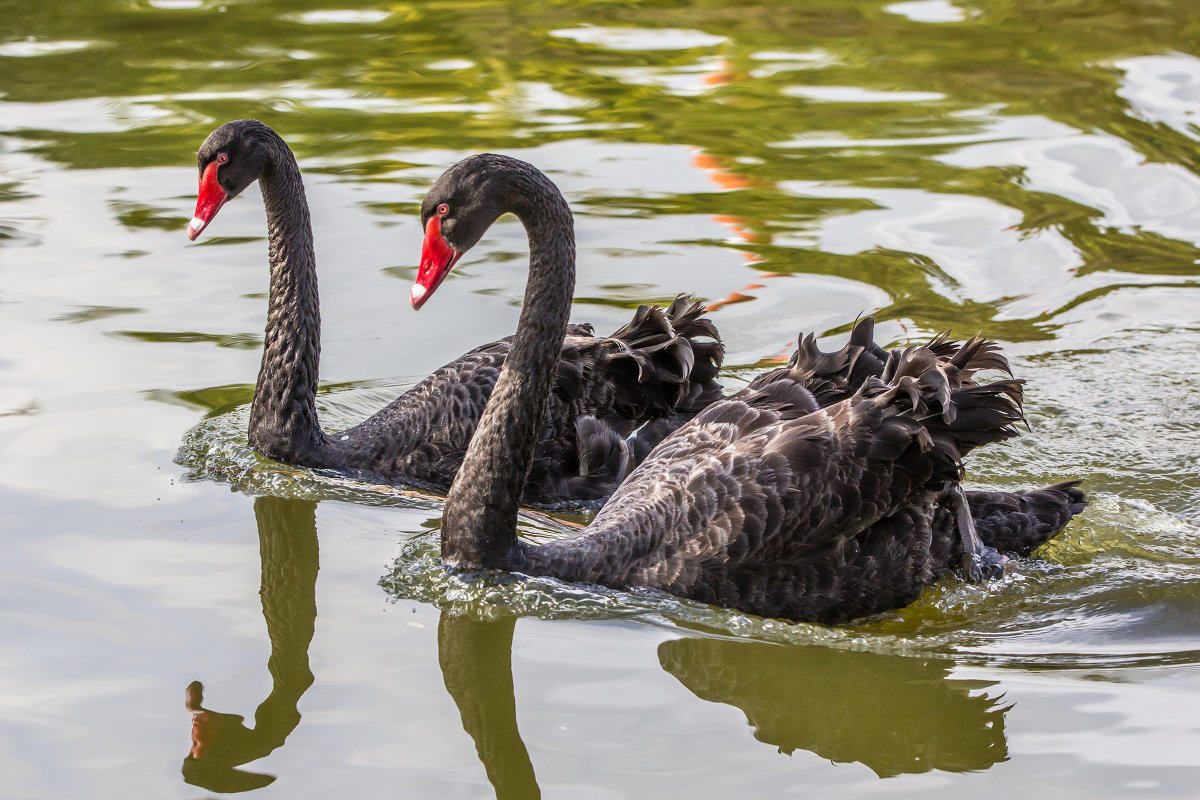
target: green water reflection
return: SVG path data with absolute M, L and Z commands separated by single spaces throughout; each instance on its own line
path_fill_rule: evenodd
M 742 708 L 757 739 L 787 754 L 805 749 L 833 762 L 861 762 L 881 777 L 939 769 L 954 772 L 984 770 L 1007 759 L 1003 702 L 985 692 L 993 683 L 950 678 L 953 661 L 810 647 L 785 647 L 767 643 L 692 638 L 669 641 L 658 647 L 661 666 L 702 699 Z
M 788 755 L 802 749 L 834 762 L 861 762 L 881 777 L 938 770 L 957 772 L 984 770 L 1008 758 L 1003 716 L 1008 707 L 985 691 L 994 683 L 949 678 L 953 661 L 857 652 L 820 647 L 789 647 L 771 643 L 707 638 L 687 638 L 665 641 L 658 649 L 661 666 L 701 699 L 740 707 L 758 740 Z M 481 619 L 443 609 L 438 630 L 439 661 L 446 684 L 498 798 L 540 797 L 531 759 L 518 729 L 511 660 L 515 618 Z
M 187 687 L 187 707 L 192 713 L 192 746 L 182 765 L 184 781 L 218 793 L 239 792 L 263 787 L 274 781 L 274 776 L 241 770 L 241 766 L 263 758 L 282 745 L 302 719 L 296 705 L 315 679 L 309 667 L 308 650 L 313 637 L 316 618 L 316 582 L 318 571 L 318 543 L 315 519 L 316 502 L 260 497 L 253 503 L 259 536 L 262 576 L 260 594 L 271 649 L 267 667 L 272 679 L 272 691 L 255 711 L 253 728 L 245 726 L 243 716 L 203 709 L 203 687 L 197 680 Z
M 429 147 L 455 152 L 529 147 L 573 139 L 694 147 L 726 191 L 660 194 L 650 185 L 634 196 L 618 193 L 584 197 L 589 208 L 650 216 L 704 214 L 736 218 L 745 241 L 737 245 L 770 272 L 853 276 L 890 292 L 883 317 L 918 319 L 927 327 L 972 326 L 1012 341 L 1052 337 L 1054 312 L 1071 308 L 1077 297 L 1063 297 L 1036 313 L 1012 314 L 1010 298 L 957 298 L 921 253 L 879 248 L 853 254 L 816 253 L 790 244 L 831 217 L 877 207 L 882 193 L 916 190 L 980 198 L 1015 212 L 1010 226 L 1020 236 L 1051 232 L 1077 251 L 1076 276 L 1105 270 L 1195 278 L 1197 244 L 1117 221 L 1086 198 L 1047 191 L 1031 180 L 1029 163 L 962 164 L 952 156 L 966 144 L 999 143 L 1020 136 L 1104 135 L 1122 143 L 1130 157 L 1197 170 L 1194 134 L 1148 118 L 1122 96 L 1122 56 L 1195 51 L 1197 32 L 1190 2 L 1125 3 L 1082 0 L 1030 5 L 972 2 L 958 20 L 936 25 L 907 18 L 879 2 L 544 4 L 452 2 L 379 6 L 334 13 L 318 3 L 204 3 L 189 9 L 123 2 L 66 15 L 59 4 L 9 3 L 22 21 L 20 34 L 48 44 L 46 55 L 5 59 L 5 104 L 12 107 L 29 150 L 73 169 L 179 165 L 214 124 L 233 117 L 258 116 L 280 128 L 301 158 L 324 160 L 329 171 L 359 180 L 403 174 L 402 151 Z M 179 227 L 187 212 L 123 201 L 116 210 L 124 225 Z M 797 197 L 824 185 L 860 188 L 834 196 Z M 53 42 L 80 42 L 54 52 Z
M 882 777 L 939 769 L 953 772 L 982 770 L 1007 759 L 1003 714 L 1009 708 L 987 691 L 995 683 L 950 678 L 954 661 L 853 651 L 819 646 L 796 646 L 706 637 L 668 640 L 657 648 L 660 666 L 701 699 L 735 706 L 743 710 L 756 738 L 786 754 L 805 749 L 833 762 L 861 762 Z M 192 712 L 192 745 L 182 767 L 185 782 L 216 792 L 235 793 L 269 786 L 276 776 L 242 769 L 283 746 L 302 719 L 297 706 L 314 681 L 308 655 L 317 617 L 316 588 L 319 567 L 316 502 L 261 496 L 253 502 L 261 563 L 261 601 L 270 647 L 271 692 L 255 711 L 253 727 L 240 715 L 203 708 L 203 687 L 198 680 L 187 687 L 187 709 Z M 515 616 L 481 616 L 460 608 L 445 608 L 438 622 L 437 658 L 445 684 L 498 798 L 540 797 L 532 761 L 519 731 L 512 667 Z

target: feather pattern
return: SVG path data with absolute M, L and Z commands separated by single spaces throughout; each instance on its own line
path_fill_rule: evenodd
M 1003 383 L 986 392 L 962 382 L 960 369 L 925 346 L 892 353 L 881 378 L 870 377 L 851 397 L 824 407 L 786 371 L 711 406 L 660 444 L 620 488 L 582 536 L 538 546 L 524 545 L 520 570 L 575 581 L 620 586 L 652 586 L 683 596 L 763 615 L 836 622 L 906 604 L 948 569 L 957 551 L 939 514 L 946 482 L 958 480 L 962 442 L 1000 441 L 1016 434 L 1012 424 L 1020 419 L 1018 384 Z M 966 419 L 955 411 L 961 399 L 986 412 Z M 969 342 L 954 353 L 965 364 L 977 342 Z
M 1055 536 L 1073 516 L 1081 512 L 1087 504 L 1084 494 L 1078 487 L 1080 481 L 1067 481 L 1039 489 L 1020 492 L 968 491 L 966 495 L 977 529 L 984 544 L 1001 552 L 1025 556 Z
M 655 445 L 581 534 L 538 546 L 516 537 L 516 492 L 532 458 L 527 407 L 536 407 L 545 393 L 527 380 L 554 343 L 541 321 L 565 314 L 574 284 L 574 247 L 562 244 L 570 230 L 543 217 L 570 219 L 565 202 L 551 181 L 528 163 L 490 154 L 467 158 L 441 176 L 422 203 L 422 220 L 453 206 L 467 184 L 487 212 L 460 212 L 453 222 L 467 232 L 454 249 L 470 247 L 501 212 L 513 210 L 530 232 L 531 271 L 513 348 L 447 500 L 442 529 L 442 557 L 453 569 L 497 568 L 615 587 L 648 587 L 757 614 L 834 623 L 907 604 L 966 552 L 981 549 L 971 515 L 962 516 L 962 457 L 972 448 L 1012 438 L 1021 421 L 1022 382 L 1010 378 L 982 384 L 974 379 L 980 371 L 1008 368 L 996 345 L 977 337 L 960 344 L 940 335 L 928 344 L 887 352 L 872 342 L 872 320 L 862 320 L 841 352 L 823 355 L 809 336 L 788 366 L 768 372 L 734 395 L 709 404 Z M 994 541 L 1017 541 L 998 526 L 985 527 Z M 979 503 L 1007 518 L 1002 500 Z M 625 455 L 615 448 L 604 463 L 619 463 Z M 1051 518 L 1054 499 L 1036 508 Z
M 1082 511 L 1086 504 L 1083 492 L 1078 489 L 1079 481 L 1070 481 L 1039 489 L 1015 491 L 966 491 L 966 497 L 972 518 L 985 545 L 1001 552 L 1025 556 L 1060 532 L 1072 517 Z M 751 383 L 752 387 L 778 379 L 778 372 L 787 371 L 793 381 L 810 391 L 823 407 L 851 396 L 870 378 L 882 376 L 892 354 L 874 341 L 873 319 L 857 320 L 845 345 L 829 354 L 821 351 L 813 334 L 803 336 L 787 367 L 760 376 Z M 943 331 L 925 346 L 957 368 L 964 385 L 977 386 L 974 378 L 977 373 L 990 371 L 1004 373 L 1010 380 L 977 391 L 1011 391 L 1019 401 L 1022 397 L 1022 382 L 1013 380 L 1010 365 L 994 342 L 975 339 L 970 347 L 962 348 Z M 982 414 L 974 397 L 959 396 L 957 413 L 972 416 Z M 960 437 L 960 457 L 981 443 L 968 434 Z M 942 529 L 954 526 L 939 517 Z

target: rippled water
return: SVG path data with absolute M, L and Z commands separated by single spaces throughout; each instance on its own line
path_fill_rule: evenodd
M 68 5 L 17 0 L 0 9 L 0 391 L 0 797 L 194 797 L 245 790 L 264 797 L 777 797 L 843 795 L 1198 797 L 1200 782 L 1200 405 L 1194 390 L 1200 341 L 1200 35 L 1192 2 L 793 2 L 789 3 L 361 4 L 139 0 Z M 229 205 L 195 246 L 182 235 L 196 196 L 195 149 L 214 126 L 236 117 L 258 117 L 280 130 L 300 158 L 313 210 L 324 307 L 322 419 L 329 428 L 364 418 L 439 364 L 514 327 L 525 274 L 525 232 L 510 218 L 495 227 L 419 315 L 406 302 L 421 239 L 416 210 L 426 187 L 450 162 L 479 149 L 513 153 L 548 170 L 576 208 L 580 261 L 574 319 L 615 329 L 636 304 L 692 290 L 716 307 L 735 387 L 814 329 L 834 345 L 860 312 L 876 313 L 883 337 L 903 342 L 947 327 L 1002 339 L 1027 385 L 1028 436 L 972 458 L 970 479 L 980 486 L 1031 486 L 1081 476 L 1094 502 L 1065 534 L 997 582 L 938 584 L 910 608 L 837 628 L 758 619 L 651 593 L 600 591 L 510 575 L 448 575 L 437 563 L 438 497 L 288 468 L 253 454 L 244 437 L 266 310 L 265 222 L 256 191 Z M 560 536 L 587 516 L 527 514 L 521 525 L 532 538 Z

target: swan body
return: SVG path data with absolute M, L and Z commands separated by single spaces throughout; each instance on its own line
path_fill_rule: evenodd
M 979 524 L 960 485 L 962 456 L 974 447 L 1014 437 L 1021 417 L 1021 382 L 1009 378 L 982 385 L 972 378 L 980 370 L 1008 368 L 995 345 L 977 338 L 959 345 L 939 337 L 928 344 L 888 354 L 871 341 L 870 319 L 860 323 L 844 351 L 824 355 L 806 340 L 790 365 L 761 376 L 743 391 L 713 403 L 657 445 L 621 485 L 582 534 L 542 545 L 529 544 L 516 536 L 517 499 L 536 445 L 536 421 L 543 413 L 574 283 L 574 235 L 566 203 L 552 182 L 529 163 L 487 153 L 467 158 L 439 177 L 421 205 L 426 237 L 418 279 L 422 302 L 499 215 L 510 210 L 523 222 L 530 236 L 530 276 L 513 346 L 447 498 L 441 534 L 443 560 L 452 568 L 509 570 L 613 587 L 648 587 L 757 614 L 834 623 L 907 604 L 926 586 L 960 563 L 973 578 L 1003 563 L 997 550 L 981 541 L 984 534 L 1001 544 L 1037 533 L 1045 541 L 1082 507 L 1083 496 L 1071 483 L 988 502 L 989 524 Z
M 311 221 L 299 169 L 287 144 L 269 127 L 254 120 L 239 120 L 222 125 L 209 136 L 198 152 L 200 186 L 195 215 L 186 231 L 195 240 L 228 200 L 258 180 L 262 189 L 269 229 L 270 295 L 263 355 L 251 411 L 249 443 L 265 455 L 295 465 L 342 470 L 366 479 L 401 482 L 440 490 L 450 486 L 514 342 L 510 337 L 481 346 L 441 368 L 363 423 L 335 434 L 320 428 L 315 404 L 320 354 L 320 317 Z M 608 337 L 596 337 L 588 325 L 560 325 L 558 354 L 548 366 L 553 373 L 524 492 L 524 501 L 539 504 L 591 501 L 607 496 L 634 465 L 634 443 L 625 440 L 641 423 L 669 415 L 690 416 L 721 394 L 715 379 L 723 353 L 715 328 L 703 315 L 700 304 L 681 296 L 669 308 L 639 307 L 631 322 Z

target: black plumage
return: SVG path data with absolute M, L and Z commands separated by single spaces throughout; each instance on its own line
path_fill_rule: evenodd
M 315 405 L 320 352 L 320 318 L 315 261 L 309 212 L 298 166 L 287 144 L 270 128 L 255 120 L 239 120 L 222 126 L 210 135 L 197 153 L 202 190 L 188 235 L 195 238 L 225 201 L 259 180 L 269 222 L 270 296 L 263 356 L 251 411 L 248 442 L 261 453 L 288 463 L 346 471 L 364 479 L 394 481 L 440 489 L 449 487 L 514 342 L 511 337 L 483 345 L 444 366 L 363 423 L 334 434 L 321 430 Z M 680 422 L 721 394 L 715 379 L 723 354 L 717 332 L 696 301 L 681 296 L 667 308 L 639 306 L 632 321 L 607 337 L 595 337 L 590 326 L 562 324 L 556 332 L 562 344 L 552 366 L 554 377 L 524 492 L 524 502 L 541 504 L 588 501 L 607 496 L 630 470 L 638 454 L 625 438 L 644 422 L 669 416 Z
M 1021 492 L 967 491 L 967 498 L 980 537 L 985 544 L 1002 552 L 1026 556 L 1057 534 L 1073 516 L 1081 512 L 1086 505 L 1084 493 L 1078 488 L 1079 481 L 1067 481 L 1039 489 Z
M 1003 553 L 1025 556 L 1057 534 L 1074 515 L 1081 512 L 1087 503 L 1077 481 L 1067 481 L 1039 489 L 1006 492 L 966 490 L 964 494 L 976 529 L 983 544 Z M 856 322 L 845 345 L 837 351 L 826 353 L 820 350 L 813 335 L 802 336 L 788 365 L 759 376 L 749 385 L 755 387 L 777 381 L 786 373 L 788 379 L 810 391 L 819 405 L 823 407 L 851 397 L 869 378 L 882 376 L 891 354 L 875 342 L 873 320 L 867 318 Z M 1007 362 L 994 343 L 984 343 L 975 351 L 970 365 L 957 364 L 960 376 L 970 382 L 975 371 L 992 370 L 1012 376 Z M 943 332 L 926 345 L 933 352 L 952 361 L 956 354 L 964 351 Z M 956 405 L 958 418 L 963 422 L 988 413 L 976 405 L 976 397 L 960 396 Z M 967 429 L 960 434 L 959 457 L 963 456 L 980 443 Z M 1022 396 L 1019 381 L 990 384 L 997 390 L 1014 391 L 1019 402 Z M 954 525 L 943 514 L 938 519 L 939 524 Z
M 1020 419 L 1014 383 L 998 389 L 963 384 L 951 364 L 918 346 L 892 356 L 882 378 L 870 378 L 852 397 L 813 412 L 813 397 L 786 375 L 716 403 L 665 440 L 625 482 L 581 537 L 519 548 L 518 570 L 578 581 L 625 586 L 652 586 L 691 598 L 765 615 L 834 622 L 908 604 L 962 554 L 953 525 L 940 525 L 939 510 L 949 506 L 961 469 L 958 451 L 963 433 L 975 440 L 999 441 L 1016 434 L 1011 424 Z M 959 399 L 973 401 L 986 413 L 983 420 L 960 421 L 953 413 Z
M 447 500 L 441 538 L 444 561 L 459 569 L 497 568 L 615 587 L 645 586 L 762 615 L 835 622 L 907 604 L 948 569 L 960 562 L 974 578 L 1001 561 L 998 552 L 982 543 L 959 482 L 966 451 L 1017 435 L 1022 384 L 1010 378 L 984 384 L 973 378 L 982 369 L 1008 369 L 995 344 L 976 338 L 960 345 L 938 336 L 929 344 L 888 353 L 871 343 L 870 320 L 861 323 L 842 352 L 825 355 L 808 339 L 790 365 L 763 375 L 742 391 L 712 404 L 656 445 L 580 535 L 541 545 L 526 543 L 516 536 L 517 505 L 548 396 L 574 281 L 574 238 L 567 204 L 552 182 L 528 163 L 487 153 L 469 158 L 449 169 L 433 186 L 421 207 L 427 253 L 453 253 L 453 260 L 476 243 L 499 214 L 512 210 L 530 232 L 530 277 L 512 349 Z

